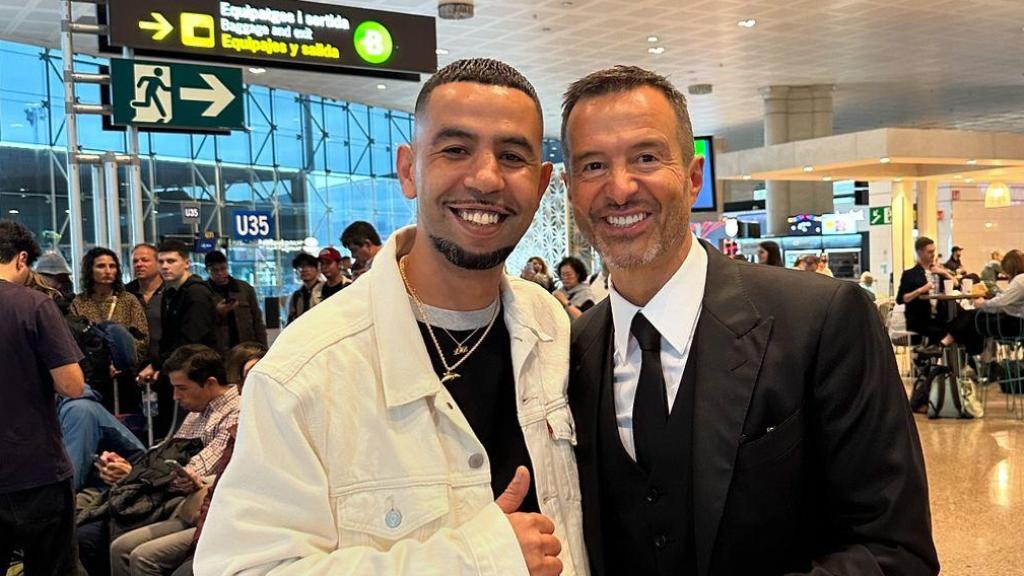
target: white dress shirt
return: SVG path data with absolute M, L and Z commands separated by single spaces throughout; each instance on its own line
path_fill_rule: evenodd
M 685 260 L 673 276 L 643 308 L 635 306 L 619 294 L 614 286 L 615 277 L 613 275 L 609 293 L 614 329 L 614 371 L 613 388 L 617 426 L 621 441 L 628 454 L 635 460 L 632 411 L 642 364 L 642 353 L 636 338 L 629 332 L 635 313 L 642 312 L 661 335 L 661 359 L 666 389 L 668 406 L 671 411 L 679 388 L 701 309 L 706 281 L 708 260 L 706 250 L 694 236 Z

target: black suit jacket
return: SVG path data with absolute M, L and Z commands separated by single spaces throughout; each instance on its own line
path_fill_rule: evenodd
M 737 262 L 708 246 L 708 274 L 694 350 L 697 371 L 693 435 L 693 485 L 695 541 L 698 572 L 701 576 L 797 574 L 830 575 L 932 575 L 939 571 L 932 537 L 925 468 L 916 427 L 887 337 L 867 293 L 856 284 L 805 272 Z M 612 318 L 609 298 L 574 322 L 569 395 L 577 425 L 577 456 L 582 494 L 584 529 L 593 574 L 605 576 L 602 549 L 616 544 L 603 540 L 600 516 L 601 497 L 596 436 L 600 385 L 612 377 Z

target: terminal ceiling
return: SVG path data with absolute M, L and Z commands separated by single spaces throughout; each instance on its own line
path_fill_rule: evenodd
M 1024 0 L 476 0 L 476 18 L 457 22 L 438 20 L 438 46 L 450 52 L 438 57 L 441 65 L 458 58 L 476 56 L 496 57 L 517 66 L 537 87 L 545 109 L 547 134 L 557 137 L 561 93 L 569 82 L 592 70 L 618 63 L 638 64 L 669 75 L 680 88 L 697 83 L 713 84 L 713 94 L 689 97 L 696 132 L 728 138 L 730 150 L 762 145 L 762 102 L 757 88 L 769 85 L 835 84 L 835 132 L 842 133 L 891 126 L 1024 132 Z M 285 71 L 270 68 L 266 74 L 248 76 L 249 81 L 409 111 L 419 87 L 415 83 Z M 0 38 L 58 47 L 62 3 L 55 0 L 0 0 Z M 373 0 L 336 3 L 432 15 L 436 13 L 437 0 Z M 94 7 L 84 3 L 76 6 L 77 17 L 92 17 Z M 739 27 L 738 21 L 756 19 L 754 28 Z M 655 45 L 665 48 L 658 56 L 647 52 Z M 86 51 L 94 50 L 95 42 L 81 42 Z

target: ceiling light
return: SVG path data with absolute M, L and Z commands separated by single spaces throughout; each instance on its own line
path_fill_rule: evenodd
M 990 229 L 993 227 L 993 223 L 991 222 L 986 222 L 985 224 L 985 228 Z
M 656 36 L 647 36 L 647 42 L 652 43 L 657 43 L 660 39 Z
M 385 90 L 387 89 L 387 85 L 383 84 L 377 84 L 376 87 L 379 90 Z
M 647 50 L 649 54 L 660 55 L 660 54 L 664 53 L 665 49 L 664 47 L 652 47 Z
M 737 22 L 737 25 L 744 28 L 752 28 L 756 25 L 757 21 L 753 19 L 740 20 L 742 21 Z
M 968 165 L 975 165 L 977 164 L 977 160 L 975 159 L 971 159 L 967 160 L 967 162 Z
M 803 167 L 803 171 L 809 173 L 809 172 L 813 172 L 814 169 L 813 166 L 807 165 Z
M 261 67 L 249 67 L 249 72 L 253 74 L 262 74 L 266 72 L 266 69 Z
M 903 181 L 903 178 L 898 177 L 893 179 L 894 182 L 899 183 Z
M 959 180 L 963 179 L 963 176 L 961 175 L 954 175 L 953 178 L 957 180 Z
M 20 190 L 18 191 L 22 192 L 26 192 L 28 188 L 22 187 L 18 189 Z
M 742 178 L 743 180 L 747 181 L 752 179 L 752 176 L 748 174 L 749 175 L 743 175 Z
M 878 161 L 883 164 L 887 164 L 891 162 L 891 158 L 887 157 L 883 157 Z
M 966 178 L 964 181 L 967 183 L 973 183 L 974 181 L 974 179 L 972 178 Z
M 20 211 L 16 209 L 10 209 L 9 212 L 9 214 L 15 215 L 20 214 Z
M 444 48 L 438 48 L 434 51 L 436 55 L 448 55 L 450 51 Z
M 474 15 L 474 0 L 439 0 L 438 9 L 438 15 L 441 19 L 456 20 L 471 19 Z
M 985 192 L 984 204 L 985 208 L 997 208 L 1008 207 L 1012 205 L 1012 201 L 1010 189 L 1005 183 L 999 182 L 994 182 L 989 184 Z
M 828 176 L 826 176 L 822 178 L 822 180 L 828 182 L 832 181 L 832 177 Z

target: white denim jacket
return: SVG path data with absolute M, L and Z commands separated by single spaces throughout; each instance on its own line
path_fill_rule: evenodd
M 416 230 L 410 227 L 397 232 L 383 247 L 372 270 L 334 297 L 313 308 L 285 330 L 246 379 L 234 455 L 217 488 L 195 557 L 196 576 L 248 574 L 300 575 L 528 575 L 512 526 L 493 500 L 487 454 L 459 408 L 435 374 L 400 276 L 396 258 L 410 249 Z M 579 486 L 574 457 L 575 429 L 567 403 L 569 323 L 558 302 L 536 284 L 507 276 L 501 290 L 515 376 L 518 415 L 532 463 L 540 511 L 555 522 L 565 576 L 589 574 L 583 540 Z

